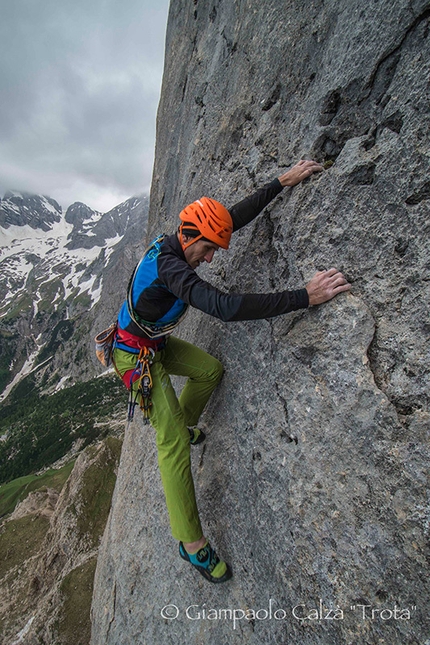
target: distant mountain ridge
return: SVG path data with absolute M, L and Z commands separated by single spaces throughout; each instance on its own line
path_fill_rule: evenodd
M 98 315 L 103 320 L 105 303 L 109 312 L 105 317 L 111 319 L 113 309 L 118 306 L 120 295 L 124 290 L 133 261 L 133 251 L 127 247 L 136 247 L 145 237 L 149 198 L 145 195 L 134 196 L 105 213 L 101 213 L 77 201 L 64 212 L 56 201 L 46 196 L 9 191 L 0 202 L 0 400 L 10 392 L 11 384 L 15 384 L 44 360 L 52 357 L 42 374 L 47 385 L 62 381 L 65 376 L 61 363 L 66 360 L 68 377 L 73 381 L 78 374 L 77 363 L 83 378 L 95 374 L 88 352 L 82 350 L 83 343 L 88 342 L 87 329 Z M 80 358 L 76 361 L 73 352 L 80 350 Z
M 8 191 L 0 201 L 0 227 L 8 229 L 11 225 L 23 226 L 28 225 L 34 229 L 40 228 L 47 232 L 52 228 L 52 223 L 61 221 L 62 208 L 56 201 L 49 197 L 22 192 Z
M 89 639 L 91 591 L 99 539 L 107 517 L 120 451 L 127 396 L 120 380 L 113 376 L 95 378 L 104 372 L 94 355 L 94 335 L 114 320 L 126 290 L 130 272 L 145 242 L 149 198 L 144 195 L 132 197 L 106 213 L 100 213 L 77 201 L 64 212 L 58 203 L 45 196 L 9 192 L 0 202 L 0 550 L 0 630 L 3 642 L 27 642 L 26 632 L 40 615 L 39 624 L 53 630 L 55 642 L 69 643 L 67 632 L 72 624 L 72 642 Z M 24 503 L 13 517 L 8 515 L 22 498 Z M 69 600 L 65 589 L 71 584 L 74 597 Z M 76 598 L 83 603 L 84 610 L 76 611 Z M 52 606 L 56 607 L 55 616 L 50 620 Z M 74 626 L 75 615 L 79 624 L 76 632 Z M 73 473 L 62 486 L 73 467 Z

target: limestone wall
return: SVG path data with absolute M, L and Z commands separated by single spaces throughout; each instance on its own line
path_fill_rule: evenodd
M 158 115 L 157 146 L 149 219 L 150 234 L 174 230 L 178 213 L 187 203 L 206 194 L 229 206 L 303 157 L 334 163 L 326 172 L 279 196 L 258 220 L 237 234 L 231 247 L 201 272 L 205 278 L 226 291 L 254 292 L 303 287 L 316 270 L 337 266 L 353 284 L 352 292 L 322 306 L 271 320 L 225 324 L 193 311 L 181 328 L 181 335 L 218 356 L 226 367 L 225 377 L 203 418 L 208 427 L 207 443 L 192 454 L 196 486 L 205 532 L 234 569 L 234 579 L 220 588 L 207 583 L 177 556 L 177 545 L 170 535 L 157 467 L 153 432 L 136 422 L 126 435 L 111 517 L 106 530 L 97 569 L 93 605 L 93 645 L 112 644 L 268 645 L 429 644 L 427 549 L 430 512 L 426 489 L 428 468 L 429 298 L 429 4 L 423 1 L 317 1 L 241 0 L 235 2 L 175 0 L 170 10 L 162 97 Z

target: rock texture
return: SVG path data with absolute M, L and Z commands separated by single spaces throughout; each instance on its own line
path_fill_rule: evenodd
M 205 532 L 234 568 L 234 579 L 220 588 L 210 585 L 180 560 L 169 529 L 157 467 L 153 432 L 135 423 L 126 434 L 112 510 L 99 556 L 93 601 L 92 645 L 159 644 L 341 645 L 348 644 L 424 645 L 429 643 L 427 563 L 430 508 L 427 495 L 429 354 L 429 139 L 429 2 L 291 2 L 244 0 L 232 3 L 179 0 L 171 4 L 166 47 L 166 64 L 158 121 L 157 151 L 150 205 L 149 232 L 173 231 L 180 208 L 204 193 L 230 205 L 304 156 L 333 164 L 324 173 L 279 196 L 256 222 L 237 234 L 229 252 L 223 252 L 201 275 L 224 290 L 252 292 L 302 287 L 316 270 L 336 265 L 353 283 L 353 291 L 317 308 L 266 321 L 225 324 L 193 311 L 181 328 L 181 335 L 217 355 L 226 367 L 225 376 L 203 417 L 208 427 L 207 443 L 192 454 L 196 488 Z
M 55 489 L 45 489 L 31 493 L 0 525 L 0 624 L 1 642 L 7 645 L 32 645 L 47 644 L 64 645 L 87 645 L 90 637 L 89 609 L 98 547 L 108 514 L 121 447 L 121 440 L 112 437 L 88 448 L 80 454 L 66 483 L 59 494 Z

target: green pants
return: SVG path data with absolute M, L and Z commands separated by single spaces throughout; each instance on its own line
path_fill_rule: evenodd
M 166 348 L 156 353 L 150 368 L 153 383 L 150 421 L 155 430 L 159 465 L 173 537 L 184 542 L 191 542 L 199 540 L 203 534 L 198 513 L 191 470 L 190 455 L 190 437 L 187 426 L 195 426 L 210 396 L 222 377 L 223 367 L 219 361 L 202 350 L 187 342 L 174 337 L 169 337 Z M 113 357 L 116 368 L 121 376 L 127 371 L 134 368 L 137 356 L 115 348 Z M 170 379 L 169 374 L 189 377 L 178 400 Z

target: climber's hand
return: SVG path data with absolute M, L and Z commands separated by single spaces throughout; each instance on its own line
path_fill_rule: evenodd
M 309 298 L 309 306 L 317 305 L 328 301 L 338 294 L 345 291 L 349 290 L 351 286 L 340 272 L 334 268 L 329 269 L 329 270 L 317 272 L 306 286 Z
M 311 160 L 301 160 L 288 171 L 279 177 L 278 178 L 283 187 L 289 186 L 291 187 L 297 185 L 305 179 L 309 177 L 315 172 L 320 172 L 324 170 L 323 166 L 316 162 Z

